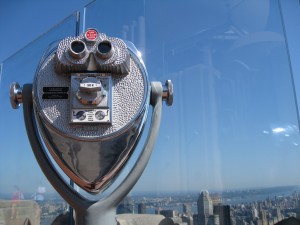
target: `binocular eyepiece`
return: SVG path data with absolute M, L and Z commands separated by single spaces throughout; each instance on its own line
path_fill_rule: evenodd
M 72 40 L 69 47 L 69 55 L 75 59 L 79 60 L 83 58 L 88 54 L 88 50 L 85 43 L 81 40 Z M 103 60 L 106 60 L 112 57 L 114 52 L 114 50 L 113 46 L 111 42 L 107 40 L 100 41 L 102 42 L 97 43 L 96 50 L 96 56 Z
M 108 37 L 104 34 L 99 34 L 97 33 L 91 41 L 91 38 L 87 38 L 87 35 L 82 34 L 77 37 L 67 38 L 61 41 L 58 47 L 57 52 L 55 57 L 56 65 L 55 69 L 57 73 L 63 73 L 65 74 L 75 72 L 79 72 L 94 71 L 113 74 L 122 75 L 128 74 L 130 71 L 130 56 L 126 46 L 125 42 L 117 38 Z
M 87 50 L 86 46 L 84 42 L 80 40 L 75 40 L 71 42 L 69 48 L 69 52 L 70 56 L 74 58 L 74 59 L 78 59 L 78 60 L 83 58 L 87 54 Z

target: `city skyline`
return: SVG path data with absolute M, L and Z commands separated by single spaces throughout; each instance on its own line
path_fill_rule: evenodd
M 249 224 L 260 225 L 268 224 L 273 225 L 285 219 L 290 218 L 296 219 L 300 217 L 300 187 L 278 187 L 267 189 L 256 189 L 227 192 L 222 195 L 207 190 L 203 190 L 199 193 L 187 194 L 172 194 L 150 195 L 132 195 L 127 197 L 121 202 L 117 208 L 117 214 L 127 214 L 127 219 L 134 214 L 147 214 L 149 220 L 153 214 L 162 215 L 161 219 L 169 219 L 180 222 L 184 222 L 188 225 L 245 225 Z M 35 224 L 39 220 L 41 225 L 50 225 L 52 221 L 58 217 L 64 215 L 67 219 L 68 205 L 60 196 L 45 196 L 44 200 L 38 200 L 32 201 L 25 199 L 20 201 L 17 217 L 14 219 L 21 220 L 27 217 Z M 0 193 L 0 221 L 5 221 L 10 215 L 9 211 L 4 216 L 1 210 L 8 210 L 6 206 L 10 204 L 9 201 L 1 199 L 2 195 Z M 202 220 L 203 216 L 208 218 Z M 229 197 L 232 201 L 227 201 Z M 26 209 L 21 207 L 27 206 Z

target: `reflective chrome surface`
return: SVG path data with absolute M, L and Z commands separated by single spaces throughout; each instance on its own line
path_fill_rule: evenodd
M 73 79 L 67 74 L 60 74 L 61 69 L 55 72 L 53 60 L 54 56 L 58 52 L 54 49 L 47 51 L 41 61 L 34 80 L 33 87 L 34 91 L 33 98 L 36 121 L 39 129 L 41 138 L 52 156 L 64 172 L 78 185 L 85 190 L 91 193 L 97 193 L 107 188 L 116 177 L 118 173 L 123 167 L 133 152 L 142 132 L 147 115 L 150 95 L 149 85 L 146 70 L 142 60 L 136 49 L 133 45 L 126 46 L 130 59 L 130 71 L 128 74 L 120 75 L 112 73 L 108 75 L 110 82 L 104 83 L 107 73 L 101 74 L 101 71 L 81 72 L 78 76 L 88 77 L 89 75 L 95 77 L 102 76 L 101 81 L 108 91 L 103 90 L 108 97 L 108 100 L 101 100 L 100 105 L 90 104 L 81 104 L 76 97 L 77 89 L 75 91 L 71 84 Z M 107 124 L 90 122 L 80 124 L 71 122 L 69 116 L 69 111 L 73 110 L 73 101 L 76 101 L 75 108 L 81 106 L 88 112 L 90 106 L 92 110 L 101 107 L 107 107 L 112 113 L 112 117 L 111 122 Z M 43 87 L 47 87 L 57 86 L 61 89 L 69 90 L 64 94 L 68 95 L 68 99 L 44 99 Z M 89 77 L 87 81 L 88 86 L 91 82 L 88 80 L 96 78 Z M 120 104 L 118 98 L 123 98 L 121 105 Z M 134 95 L 141 94 L 137 100 Z M 78 90 L 82 91 L 79 84 Z M 131 116 L 126 118 L 126 113 Z M 72 70 L 72 64 L 68 68 Z M 130 103 L 134 101 L 135 106 Z M 137 91 L 138 87 L 142 91 Z M 94 45 L 98 45 L 95 41 Z
M 22 103 L 22 89 L 19 84 L 20 83 L 14 82 L 10 85 L 10 102 L 13 109 L 15 109 L 19 108 L 21 103 Z
M 163 95 L 162 97 L 165 102 L 166 100 L 166 104 L 169 106 L 171 106 L 173 103 L 173 84 L 171 80 L 167 80 L 164 86 L 163 87 Z
M 145 106 L 143 112 L 130 126 L 125 132 L 120 135 L 113 138 L 101 141 L 88 142 L 75 140 L 61 135 L 45 124 L 39 119 L 37 119 L 41 136 L 44 142 L 52 156 L 61 168 L 75 183 L 88 192 L 96 194 L 109 186 L 117 176 L 119 171 L 121 170 L 131 155 L 143 130 L 144 122 L 147 115 L 148 106 Z M 37 114 L 35 118 L 40 118 Z
M 107 62 L 101 62 L 100 66 L 94 66 L 95 70 L 86 72 L 87 65 L 81 60 L 77 61 L 67 58 L 69 55 L 64 52 L 70 38 L 65 38 L 58 46 L 58 50 L 50 49 L 42 59 L 37 71 L 34 81 L 34 103 L 39 114 L 48 125 L 61 134 L 77 140 L 95 141 L 97 139 L 101 140 L 105 138 L 110 138 L 123 132 L 128 128 L 128 124 L 132 123 L 136 119 L 146 103 L 149 87 L 147 75 L 144 65 L 141 60 L 134 54 L 135 50 L 130 46 L 127 48 L 124 42 L 116 38 L 109 38 L 118 48 L 118 52 Z M 94 76 L 100 77 L 103 84 L 105 78 L 110 78 L 106 83 L 106 92 L 108 96 L 96 106 L 78 105 L 78 100 L 75 96 L 80 85 L 75 86 L 70 81 L 70 73 L 77 69 L 82 72 L 77 72 L 79 77 Z M 85 110 L 103 109 L 108 108 L 111 112 L 112 121 L 108 125 L 94 124 L 91 126 L 77 126 L 70 124 L 66 114 L 71 110 L 77 112 L 79 108 Z M 50 89 L 54 86 L 65 90 L 64 99 L 62 99 L 54 93 L 50 97 L 55 99 L 44 99 L 44 88 Z M 95 62 L 94 52 L 93 48 L 98 44 L 96 42 L 94 46 L 90 46 L 90 56 L 84 60 L 90 64 Z M 131 72 L 125 73 L 121 72 L 123 67 L 128 64 Z M 120 59 L 113 59 L 120 55 Z M 58 64 L 62 69 L 58 70 Z M 82 35 L 77 38 L 83 38 Z M 101 37 L 107 35 L 98 35 Z M 72 105 L 69 104 L 71 99 Z

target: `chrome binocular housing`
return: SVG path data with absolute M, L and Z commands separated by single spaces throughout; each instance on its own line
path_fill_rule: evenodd
M 95 194 L 106 189 L 114 180 L 120 172 L 132 154 L 142 133 L 148 113 L 151 95 L 151 87 L 145 66 L 142 60 L 133 44 L 114 37 L 109 37 L 95 29 L 89 29 L 84 33 L 75 37 L 68 37 L 60 41 L 56 46 L 45 53 L 39 65 L 32 84 L 33 118 L 39 136 L 53 158 L 63 171 L 80 187 L 90 193 Z M 18 83 L 12 83 L 10 91 L 11 106 L 17 109 L 23 101 L 22 89 Z M 173 99 L 173 85 L 169 79 L 163 88 L 161 97 L 168 105 L 172 105 Z

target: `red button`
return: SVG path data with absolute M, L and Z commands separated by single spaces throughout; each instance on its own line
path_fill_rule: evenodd
M 97 30 L 93 29 L 88 29 L 85 33 L 85 35 L 86 39 L 90 41 L 94 41 L 98 36 L 98 34 Z

